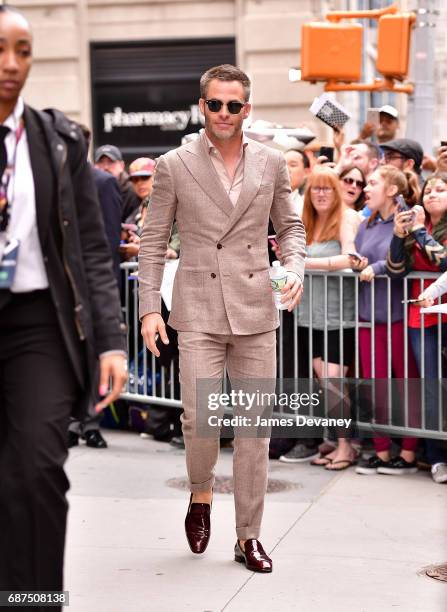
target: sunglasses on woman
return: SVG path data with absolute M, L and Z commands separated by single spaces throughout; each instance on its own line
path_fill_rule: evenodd
M 362 189 L 363 189 L 365 185 L 363 181 L 354 179 L 350 177 L 345 177 L 342 179 L 345 184 L 350 185 L 354 185 L 359 188 Z
M 234 115 L 239 114 L 242 109 L 246 104 L 236 100 L 225 103 L 220 100 L 216 99 L 210 99 L 205 101 L 206 106 L 207 105 L 210 112 L 215 113 L 219 112 L 223 105 L 227 107 L 229 113 Z

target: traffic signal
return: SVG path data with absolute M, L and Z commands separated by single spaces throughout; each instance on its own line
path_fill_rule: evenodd
M 335 80 L 348 82 L 357 81 L 361 78 L 362 62 L 362 25 L 355 23 L 336 24 L 321 22 L 313 22 L 302 25 L 301 58 L 301 64 L 302 80 L 317 81 Z
M 313 82 L 326 81 L 325 91 L 353 90 L 374 91 L 388 90 L 398 92 L 411 93 L 414 88 L 412 83 L 395 84 L 395 80 L 403 81 L 407 77 L 409 68 L 409 58 L 412 30 L 416 17 L 414 13 L 399 13 L 397 6 L 391 5 L 383 9 L 362 11 L 331 11 L 326 16 L 327 21 L 302 24 L 301 37 L 301 80 Z M 371 83 L 360 83 L 362 71 L 362 48 L 363 26 L 352 19 L 375 19 L 378 23 L 377 52 L 376 69 L 383 78 L 377 78 Z
M 378 21 L 378 42 L 377 40 L 378 53 L 376 64 L 377 71 L 387 77 L 395 78 L 401 80 L 407 76 L 409 67 L 409 56 L 412 26 L 414 19 L 414 14 L 401 14 L 399 15 L 386 15 L 381 17 Z

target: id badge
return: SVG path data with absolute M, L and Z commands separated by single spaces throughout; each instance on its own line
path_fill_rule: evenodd
M 0 265 L 0 289 L 11 289 L 15 277 L 19 247 L 19 241 L 16 239 L 11 239 L 5 247 Z

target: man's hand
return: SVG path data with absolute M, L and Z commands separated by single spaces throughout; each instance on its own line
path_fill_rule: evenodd
M 153 312 L 145 315 L 142 320 L 141 333 L 144 339 L 144 341 L 147 347 L 156 357 L 160 357 L 160 353 L 156 346 L 156 341 L 159 335 L 164 344 L 170 344 L 167 336 L 165 324 L 160 314 Z
M 100 358 L 100 363 L 99 396 L 106 396 L 99 402 L 95 405 L 95 412 L 99 413 L 111 403 L 118 398 L 127 380 L 127 359 L 121 355 L 115 354 L 110 354 Z M 112 390 L 107 394 L 110 379 L 112 379 Z
M 374 271 L 371 265 L 368 265 L 360 274 L 360 281 L 371 282 L 375 275 Z
M 288 312 L 293 312 L 292 311 L 299 303 L 303 293 L 303 289 L 302 282 L 296 274 L 288 274 L 287 284 L 281 290 L 282 294 L 281 303 L 288 303 L 290 300 L 290 303 L 287 308 Z
M 376 126 L 374 123 L 370 122 L 365 122 L 363 126 L 362 127 L 360 134 L 360 139 L 365 140 L 369 138 L 375 134 L 376 132 Z

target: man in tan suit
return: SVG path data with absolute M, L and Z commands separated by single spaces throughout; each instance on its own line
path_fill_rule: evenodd
M 250 81 L 242 71 L 228 64 L 209 69 L 201 78 L 200 108 L 205 117 L 205 128 L 198 139 L 160 157 L 158 161 L 151 206 L 142 235 L 139 257 L 140 315 L 143 336 L 149 349 L 158 356 L 156 341 L 158 334 L 164 343 L 168 342 L 164 323 L 160 314 L 160 291 L 166 248 L 174 218 L 177 223 L 181 244 L 180 264 L 176 275 L 169 324 L 178 331 L 180 358 L 180 376 L 184 413 L 182 419 L 191 496 L 185 523 L 186 534 L 191 550 L 196 553 L 204 553 L 210 537 L 210 517 L 214 471 L 219 449 L 219 435 L 198 437 L 196 431 L 197 382 L 202 379 L 222 381 L 225 365 L 231 380 L 274 380 L 276 376 L 276 329 L 280 322 L 269 285 L 267 239 L 269 216 L 273 221 L 284 264 L 289 273 L 282 300 L 289 303 L 289 312 L 296 306 L 301 296 L 305 253 L 305 231 L 292 203 L 287 169 L 282 153 L 243 137 L 242 122 L 249 114 Z M 269 438 L 235 436 L 233 464 L 237 542 L 235 548 L 235 560 L 244 563 L 251 571 L 272 572 L 272 563 L 258 541 L 267 483 Z

